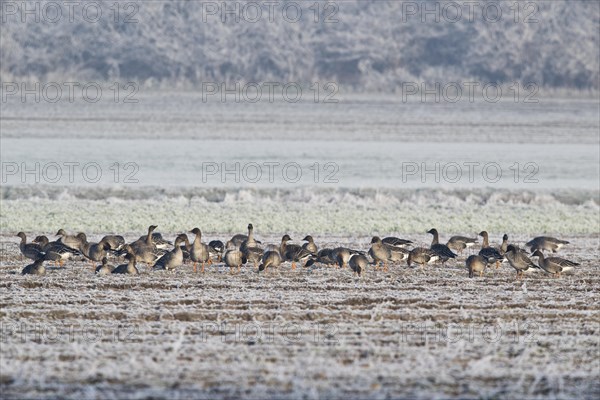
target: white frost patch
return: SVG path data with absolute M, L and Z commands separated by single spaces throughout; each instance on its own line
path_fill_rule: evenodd
M 595 192 L 563 193 L 477 190 L 469 191 L 423 190 L 390 190 L 350 189 L 328 190 L 314 188 L 264 190 L 174 189 L 141 188 L 137 190 L 111 189 L 97 190 L 74 188 L 67 191 L 44 187 L 29 189 L 4 189 L 0 219 L 3 231 L 35 230 L 52 231 L 58 227 L 89 232 L 126 232 L 143 230 L 151 223 L 158 224 L 162 230 L 174 232 L 196 226 L 215 232 L 239 232 L 249 221 L 260 227 L 263 233 L 276 233 L 290 231 L 315 234 L 368 235 L 374 232 L 420 233 L 435 226 L 443 232 L 457 232 L 476 234 L 482 229 L 498 232 L 512 232 L 578 234 L 595 233 L 600 222 L 600 207 L 594 199 Z

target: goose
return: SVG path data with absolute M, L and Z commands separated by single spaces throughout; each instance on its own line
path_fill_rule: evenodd
M 249 239 L 249 235 L 241 234 L 235 234 L 230 240 L 236 247 L 240 248 L 243 242 Z M 252 229 L 250 227 L 253 225 L 251 224 L 248 225 L 249 234 Z M 252 238 L 257 244 L 261 244 L 261 242 L 257 241 Z
M 53 253 L 58 257 L 51 257 L 54 258 L 58 258 L 59 267 L 63 266 L 65 261 L 73 257 L 78 256 L 83 257 L 83 254 L 78 250 L 69 247 L 58 241 L 50 242 L 46 236 L 42 235 L 36 237 L 33 242 L 39 244 L 41 247 L 43 252 L 48 253 Z
M 287 244 L 288 241 L 292 240 L 288 234 L 285 234 L 282 238 L 280 248 L 280 253 L 282 257 L 285 261 L 291 261 L 292 269 L 294 271 L 296 267 L 295 263 L 299 262 L 308 261 L 313 255 L 307 250 L 298 245 L 294 244 Z
M 490 246 L 489 243 L 488 235 L 487 231 L 481 231 L 478 235 L 483 237 L 482 247 L 478 254 L 484 258 L 489 265 L 495 264 L 497 269 L 500 265 L 500 264 L 504 259 L 504 255 L 502 254 L 496 249 Z
M 181 234 L 176 237 L 173 250 L 168 252 L 163 255 L 154 263 L 153 268 L 160 269 L 169 270 L 173 270 L 179 267 L 183 264 L 183 254 L 182 249 L 180 246 L 182 242 L 189 243 L 187 235 Z
M 247 240 L 248 238 L 249 237 L 245 234 L 236 234 L 229 240 L 233 245 L 239 248 L 243 242 Z
M 111 273 L 114 274 L 120 274 L 139 275 L 139 272 L 136 266 L 136 258 L 135 254 L 131 253 L 127 253 L 124 259 L 128 260 L 128 264 L 122 264 L 113 269 Z
M 564 272 L 574 269 L 572 268 L 581 264 L 574 262 L 558 257 L 551 257 L 545 258 L 543 254 L 540 250 L 536 250 L 532 256 L 538 256 L 538 266 L 547 273 L 555 275 L 556 277 L 560 277 L 562 272 Z
M 96 267 L 95 272 L 98 275 L 105 275 L 112 274 L 110 273 L 116 268 L 108 264 L 108 261 L 107 257 L 103 257 L 102 262 L 102 264 Z
M 362 271 L 366 270 L 366 268 L 369 262 L 367 258 L 364 255 L 360 254 L 352 254 L 350 257 L 348 264 L 349 265 L 351 270 L 360 277 L 362 272 Z
M 314 241 L 313 237 L 310 235 L 306 235 L 302 240 L 307 242 L 302 245 L 303 248 L 307 250 L 315 257 L 318 253 L 318 248 Z
M 411 250 L 407 258 L 407 263 L 408 267 L 411 267 L 411 264 L 414 263 L 418 265 L 422 268 L 426 264 L 430 264 L 438 260 L 439 256 L 432 250 L 428 248 L 418 247 Z
M 149 265 L 154 264 L 157 259 L 162 255 L 157 248 L 152 238 L 153 232 L 157 227 L 156 225 L 149 226 L 147 235 L 140 238 L 131 244 L 124 246 L 120 253 L 133 253 L 136 257 L 136 261 L 144 262 Z
M 147 234 L 141 236 L 136 240 L 130 244 L 134 249 L 137 245 L 142 244 L 154 244 L 153 239 L 153 234 L 154 230 L 159 226 L 156 225 L 150 225 L 147 230 Z
M 42 259 L 45 255 L 40 245 L 35 243 L 27 243 L 26 236 L 24 232 L 19 232 L 16 236 L 22 239 L 19 245 L 19 248 L 22 254 L 23 255 L 28 258 L 35 261 L 36 260 Z
M 161 233 L 153 231 L 159 226 L 151 225 L 148 229 L 147 235 L 143 235 L 138 238 L 132 245 L 139 243 L 148 243 L 148 237 L 150 238 L 150 242 L 154 245 L 156 249 L 164 250 L 174 245 L 169 241 L 164 239 Z
M 310 267 L 316 262 L 324 264 L 328 266 L 334 265 L 338 263 L 336 259 L 337 257 L 337 251 L 334 255 L 334 251 L 342 248 L 335 249 L 327 248 L 319 250 L 316 256 L 308 260 L 305 266 Z
M 24 232 L 19 232 L 16 236 L 21 238 L 21 241 L 19 245 L 19 249 L 24 256 L 32 260 L 36 261 L 40 259 L 45 260 L 57 261 L 60 260 L 60 255 L 51 252 L 47 253 L 43 251 L 42 246 L 36 243 L 26 243 L 26 236 Z
M 257 242 L 255 241 L 253 233 L 254 231 L 253 225 L 251 223 L 247 225 L 248 232 L 248 236 L 247 234 L 246 239 L 241 242 L 239 247 L 242 252 L 244 247 L 252 247 L 256 246 Z
M 526 254 L 519 250 L 516 246 L 512 245 L 508 245 L 505 255 L 509 263 L 517 272 L 517 279 L 522 278 L 524 272 L 531 268 L 540 268 L 532 262 Z
M 223 252 L 225 247 L 222 241 L 218 240 L 211 240 L 208 245 L 210 254 L 214 256 L 216 256 L 218 262 L 220 262 L 222 258 Z
M 405 247 L 413 244 L 413 242 L 409 240 L 399 238 L 395 237 L 386 237 L 382 239 L 382 243 L 387 244 L 392 246 Z
M 266 250 L 262 257 L 262 262 L 259 266 L 258 270 L 261 271 L 265 270 L 270 267 L 279 267 L 282 262 L 282 258 L 278 250 Z
M 569 244 L 568 241 L 561 240 L 551 237 L 542 236 L 540 237 L 536 237 L 524 245 L 530 247 L 532 253 L 538 250 L 543 250 L 550 251 L 554 253 L 558 251 L 562 246 Z
M 400 247 L 393 246 L 384 244 L 378 236 L 374 236 L 371 241 L 371 247 L 368 254 L 372 257 L 376 264 L 383 263 L 384 269 L 386 272 L 388 268 L 387 265 L 388 262 L 396 262 L 404 260 L 408 257 L 409 251 Z
M 118 254 L 121 256 L 130 253 L 134 254 L 136 257 L 136 262 L 140 261 L 148 265 L 152 265 L 162 256 L 167 253 L 166 251 L 157 249 L 156 248 L 153 243 L 149 245 L 141 245 L 134 247 L 129 244 L 125 245 Z
M 337 265 L 341 268 L 347 268 L 349 260 L 354 251 L 348 248 L 344 247 L 337 247 L 332 250 L 330 254 L 330 258 L 331 256 Z
M 472 247 L 478 242 L 477 238 L 470 238 L 462 236 L 452 236 L 448 241 L 446 245 L 449 249 L 457 251 L 460 254 L 466 248 Z
M 451 258 L 454 258 L 458 255 L 451 251 L 447 245 L 441 244 L 439 242 L 439 236 L 438 231 L 434 228 L 433 228 L 426 232 L 433 235 L 432 243 L 430 248 L 438 256 L 443 266 L 447 260 Z
M 105 242 L 109 244 L 110 248 L 110 250 L 116 251 L 120 250 L 124 247 L 126 243 L 124 237 L 119 235 L 107 235 L 102 238 Z
M 336 260 L 336 254 L 334 253 L 334 249 L 327 248 L 320 250 L 317 254 L 317 260 L 321 263 L 329 266 L 330 265 L 335 265 L 337 261 Z
M 36 260 L 33 263 L 28 265 L 24 267 L 21 273 L 23 275 L 31 274 L 32 275 L 44 275 L 46 271 L 45 267 L 43 265 L 44 260 L 45 259 L 41 258 Z
M 242 242 L 240 246 L 240 250 L 243 254 L 247 262 L 251 262 L 257 267 L 263 256 L 263 251 L 258 245 L 254 238 L 253 233 L 253 225 L 249 223 L 248 228 L 248 234 L 247 239 Z
M 258 268 L 258 263 L 261 262 L 263 254 L 263 250 L 259 247 L 246 247 L 242 253 L 247 262 L 249 262 L 253 263 L 255 268 Z
M 79 249 L 79 248 L 81 244 L 81 240 L 76 234 L 75 236 L 67 234 L 64 229 L 60 228 L 57 233 L 56 236 L 62 236 L 57 241 L 71 248 L 75 249 Z
M 469 278 L 473 278 L 474 273 L 478 273 L 480 277 L 482 277 L 485 269 L 488 264 L 488 259 L 483 256 L 479 255 L 470 255 L 466 261 L 466 266 L 469 272 Z
M 104 240 L 104 239 L 97 243 L 89 243 L 85 234 L 80 232 L 77 236 L 80 238 L 81 242 L 79 250 L 80 250 L 82 254 L 92 262 L 97 262 L 102 260 L 102 258 L 106 256 L 106 252 L 110 249 L 110 244 Z
M 230 272 L 233 273 L 233 268 L 237 268 L 239 273 L 241 269 L 241 265 L 246 263 L 248 261 L 244 257 L 243 253 L 239 250 L 237 245 L 233 241 L 228 241 L 226 245 L 226 249 L 223 258 L 224 263 L 230 268 Z
M 210 250 L 209 246 L 201 242 L 202 234 L 200 229 L 196 227 L 189 232 L 192 233 L 196 236 L 194 240 L 189 251 L 190 255 L 190 259 L 194 262 L 194 272 L 197 272 L 197 266 L 198 262 L 202 263 L 201 272 L 204 273 L 205 269 L 205 262 L 211 264 L 212 262 L 210 258 Z

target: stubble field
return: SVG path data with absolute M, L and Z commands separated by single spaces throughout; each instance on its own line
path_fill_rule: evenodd
M 20 260 L 16 238 L 4 235 L 0 267 L 0 321 L 1 325 L 0 384 L 2 398 L 238 398 L 319 398 L 376 399 L 405 397 L 424 398 L 597 398 L 600 394 L 600 317 L 597 237 L 590 235 L 569 238 L 572 243 L 560 255 L 582 263 L 574 273 L 557 279 L 538 272 L 528 273 L 523 281 L 515 281 L 515 273 L 506 263 L 498 270 L 488 270 L 483 278 L 468 279 L 463 257 L 447 266 L 427 266 L 423 271 L 397 264 L 387 272 L 370 268 L 359 280 L 348 270 L 321 266 L 291 270 L 288 264 L 263 275 L 249 267 L 234 275 L 222 266 L 209 266 L 204 274 L 193 272 L 190 263 L 173 272 L 154 271 L 140 263 L 140 276 L 96 276 L 86 262 L 69 262 L 63 270 L 49 266 L 45 277 L 20 276 L 20 269 L 29 262 Z M 337 243 L 367 250 L 368 238 L 339 238 Z

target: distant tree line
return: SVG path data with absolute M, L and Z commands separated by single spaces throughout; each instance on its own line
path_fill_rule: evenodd
M 303 82 L 332 81 L 359 91 L 397 91 L 405 81 L 445 82 L 474 80 L 499 83 L 522 82 L 552 88 L 599 89 L 599 58 L 600 4 L 595 1 L 492 2 L 480 0 L 480 5 L 469 9 L 468 2 L 404 1 L 301 1 L 279 0 L 276 4 L 265 1 L 183 1 L 117 2 L 110 0 L 98 0 L 86 8 L 87 1 L 75 6 L 68 2 L 56 1 L 3 2 L 0 49 L 0 76 L 3 81 L 21 79 L 36 80 L 71 79 L 135 81 L 146 84 L 170 84 L 178 86 L 198 86 L 205 81 L 280 82 Z

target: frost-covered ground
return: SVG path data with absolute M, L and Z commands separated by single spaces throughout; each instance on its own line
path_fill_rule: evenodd
M 598 100 L 546 99 L 535 104 L 503 102 L 464 104 L 403 103 L 399 97 L 344 98 L 338 105 L 202 103 L 199 93 L 140 93 L 140 104 L 23 103 L 14 99 L 2 105 L 2 185 L 0 189 L 0 397 L 141 398 L 389 398 L 406 397 L 599 398 L 600 320 L 598 269 L 600 210 L 598 178 Z M 45 277 L 22 277 L 16 233 L 24 230 L 29 238 L 63 228 L 71 232 L 86 231 L 91 242 L 108 233 L 126 233 L 128 240 L 138 238 L 152 222 L 171 240 L 180 232 L 200 226 L 206 241 L 244 231 L 251 221 L 260 240 L 276 244 L 285 232 L 297 240 L 311 233 L 319 245 L 336 246 L 342 244 L 366 250 L 371 235 L 398 235 L 428 246 L 432 238 L 423 232 L 436 226 L 443 241 L 453 234 L 473 235 L 486 228 L 495 244 L 505 231 L 519 245 L 534 236 L 547 233 L 573 242 L 559 254 L 582 264 L 573 274 L 557 279 L 534 273 L 519 283 L 508 265 L 487 273 L 484 279 L 467 279 L 463 255 L 457 264 L 418 271 L 397 265 L 388 272 L 369 270 L 359 281 L 347 271 L 322 267 L 292 271 L 288 265 L 263 276 L 248 268 L 238 275 L 211 266 L 206 274 L 194 274 L 189 264 L 173 273 L 151 271 L 143 265 L 139 277 L 96 277 L 84 262 L 70 262 L 65 270 L 50 269 Z M 280 180 L 259 184 L 202 180 L 201 163 L 259 163 L 299 162 L 310 182 L 291 184 Z M 405 183 L 399 166 L 403 161 L 432 163 L 497 162 L 503 170 L 503 180 L 450 183 L 417 176 Z M 29 170 L 58 164 L 99 162 L 105 179 L 99 182 L 69 181 L 65 174 L 56 182 Z M 313 162 L 338 164 L 339 183 L 312 182 Z M 515 182 L 511 169 L 515 162 L 539 166 L 536 183 Z M 132 185 L 114 177 L 111 165 L 137 164 L 139 182 Z
M 279 98 L 271 103 L 266 98 L 257 103 L 237 102 L 231 96 L 223 102 L 219 97 L 204 99 L 202 91 L 140 89 L 136 103 L 115 102 L 111 96 L 105 96 L 93 104 L 80 97 L 70 103 L 66 96 L 56 103 L 25 101 L 18 95 L 9 96 L 1 103 L 3 139 L 100 139 L 108 143 L 123 140 L 153 139 L 168 140 L 192 140 L 207 141 L 216 140 L 269 141 L 285 140 L 300 141 L 393 141 L 419 143 L 529 143 L 539 145 L 538 152 L 546 152 L 546 144 L 598 144 L 598 94 L 591 92 L 576 92 L 570 96 L 535 95 L 535 102 L 514 101 L 514 97 L 506 96 L 499 101 L 492 103 L 479 96 L 471 101 L 466 97 L 455 103 L 414 96 L 340 92 L 335 103 L 314 102 L 310 91 L 299 103 L 291 103 Z M 34 146 L 29 147 L 29 154 L 41 159 L 53 158 L 57 161 L 96 161 L 108 155 L 93 153 L 94 148 L 79 147 L 80 157 L 75 160 L 66 157 L 79 142 L 73 141 L 62 145 L 63 153 L 49 154 Z M 211 147 L 199 147 L 193 159 L 204 160 L 220 150 Z M 119 154 L 123 151 L 118 145 L 113 150 Z M 4 155 L 13 149 L 1 149 Z M 128 147 L 135 156 L 137 149 Z M 382 146 L 382 154 L 387 154 L 386 148 Z
M 258 274 L 250 267 L 233 276 L 221 267 L 209 267 L 205 274 L 194 274 L 189 264 L 172 273 L 153 271 L 140 265 L 141 276 L 96 277 L 84 262 L 71 262 L 62 270 L 50 269 L 45 277 L 24 277 L 18 274 L 25 263 L 18 258 L 17 237 L 2 235 L 0 270 L 0 320 L 2 331 L 0 354 L 0 387 L 3 398 L 48 397 L 75 398 L 304 398 L 559 398 L 599 398 L 599 355 L 600 320 L 597 233 L 564 237 L 572 242 L 559 255 L 582 263 L 573 274 L 556 279 L 537 273 L 528 274 L 523 281 L 516 281 L 514 271 L 507 265 L 486 272 L 485 278 L 467 279 L 463 256 L 455 265 L 426 267 L 423 272 L 396 265 L 388 273 L 370 268 L 359 281 L 347 270 L 322 267 L 292 270 L 286 265 L 268 274 Z M 369 236 L 317 236 L 317 244 L 341 244 L 366 250 Z M 407 236 L 423 245 L 431 239 L 425 234 Z M 515 234 L 510 238 L 521 245 L 530 236 Z M 280 236 L 257 235 L 265 242 L 276 242 Z M 206 239 L 229 237 L 210 233 Z M 127 235 L 128 240 L 139 236 L 140 232 Z M 501 236 L 501 232 L 491 232 L 492 239 Z
M 436 226 L 444 236 L 446 231 L 475 235 L 482 230 L 513 233 L 514 232 L 533 235 L 555 233 L 559 235 L 597 233 L 600 222 L 600 210 L 597 191 L 573 190 L 558 191 L 478 190 L 448 190 L 318 189 L 312 188 L 260 190 L 249 189 L 231 190 L 192 188 L 150 188 L 139 191 L 100 188 L 76 190 L 58 188 L 54 190 L 33 187 L 25 189 L 7 188 L 2 190 L 3 196 L 0 221 L 4 233 L 48 231 L 56 232 L 59 228 L 90 233 L 144 232 L 151 223 L 166 231 L 191 230 L 195 225 L 207 232 L 233 233 L 243 231 L 249 222 L 253 223 L 261 234 L 296 232 L 303 234 L 367 235 L 374 234 L 387 235 L 391 233 L 406 234 L 422 233 Z

